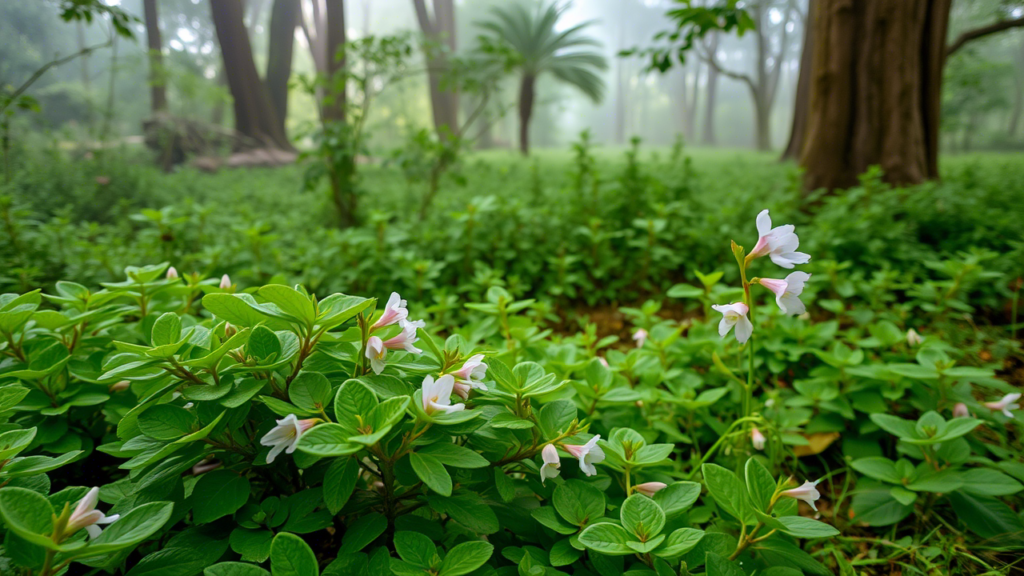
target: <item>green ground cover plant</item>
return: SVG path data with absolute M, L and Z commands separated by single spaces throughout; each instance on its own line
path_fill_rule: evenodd
M 342 230 L 326 225 L 327 189 L 302 192 L 302 167 L 209 175 L 187 170 L 164 177 L 114 154 L 71 160 L 64 152 L 20 153 L 2 207 L 5 294 L 0 297 L 0 509 L 3 573 L 40 575 L 101 573 L 191 575 L 571 574 L 592 575 L 1006 574 L 1016 570 L 1024 545 L 1021 368 L 1017 313 L 1022 261 L 1020 166 L 1011 155 L 951 157 L 943 182 L 892 190 L 870 171 L 858 187 L 837 195 L 802 196 L 794 169 L 765 156 L 725 151 L 594 149 L 583 136 L 573 150 L 522 160 L 493 153 L 465 156 L 421 220 L 422 184 L 387 162 L 361 171 L 363 226 Z

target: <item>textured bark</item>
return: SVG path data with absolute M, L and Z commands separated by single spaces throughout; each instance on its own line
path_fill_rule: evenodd
M 291 74 L 295 33 L 300 12 L 299 0 L 275 0 L 272 9 L 269 31 L 268 59 L 265 80 L 268 93 L 280 130 L 286 134 L 285 125 L 288 108 L 288 84 Z
M 812 24 L 816 16 L 818 0 L 809 0 L 807 16 L 804 22 L 804 40 L 801 57 L 795 99 L 790 137 L 786 148 L 781 157 L 782 160 L 799 160 L 805 140 L 810 94 L 810 76 L 814 47 L 814 28 Z
M 810 190 L 843 188 L 857 185 L 857 176 L 873 165 L 880 165 L 888 182 L 899 185 L 917 183 L 937 176 L 937 153 L 942 69 L 946 49 L 945 44 L 951 0 L 819 0 L 818 10 L 812 23 L 814 39 L 806 139 L 800 158 L 805 170 L 805 186 Z
M 533 110 L 535 95 L 535 76 L 529 73 L 524 73 L 521 82 L 518 104 L 519 120 L 519 137 L 520 151 L 524 156 L 529 154 L 529 125 Z
M 279 124 L 264 85 L 257 72 L 251 46 L 243 19 L 243 8 L 241 2 L 229 0 L 214 0 L 210 2 L 212 16 L 221 50 L 225 74 L 234 103 L 235 131 L 258 144 L 289 150 L 293 149 Z
M 149 80 L 151 95 L 151 109 L 154 114 L 166 110 L 167 106 L 166 88 L 164 78 L 164 72 L 162 50 L 162 42 L 156 0 L 144 0 L 144 16 L 147 35 L 147 40 L 149 67 Z
M 435 44 L 428 53 L 427 69 L 429 90 L 434 124 L 439 136 L 443 137 L 458 130 L 459 97 L 457 92 L 442 86 L 442 78 L 448 68 L 448 55 L 456 50 L 455 8 L 452 0 L 433 0 L 433 16 L 428 12 L 425 0 L 412 0 L 421 30 L 428 41 Z
M 334 91 L 337 76 L 344 73 L 345 63 L 344 58 L 340 58 L 339 50 L 346 42 L 345 15 L 343 0 L 327 0 L 326 5 L 326 69 L 330 84 Z M 323 120 L 345 121 L 346 90 L 342 86 L 331 95 L 331 101 L 323 107 Z

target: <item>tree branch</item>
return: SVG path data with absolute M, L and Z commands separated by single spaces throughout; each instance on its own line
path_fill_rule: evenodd
M 985 26 L 969 30 L 959 35 L 955 41 L 946 48 L 946 57 L 949 57 L 967 43 L 974 40 L 1015 27 L 1024 27 L 1024 17 L 1015 19 L 999 21 Z
M 0 114 L 10 105 L 44 74 L 51 68 L 64 64 L 79 57 L 87 55 L 97 50 L 112 46 L 113 42 L 113 36 L 107 42 L 89 47 L 83 49 L 66 57 L 54 60 L 44 65 L 33 73 L 33 75 L 10 95 L 8 101 L 0 110 Z
M 722 68 L 713 54 L 704 54 L 699 50 L 695 50 L 700 58 L 706 62 L 719 73 L 733 79 L 746 83 L 751 90 L 756 93 L 757 91 L 753 78 L 747 74 L 743 74 Z

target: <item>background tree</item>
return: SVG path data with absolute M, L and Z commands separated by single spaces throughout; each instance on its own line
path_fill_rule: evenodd
M 420 27 L 426 39 L 425 46 L 429 92 L 435 129 L 440 137 L 445 138 L 446 134 L 458 130 L 459 97 L 456 91 L 442 85 L 442 78 L 448 68 L 450 55 L 455 53 L 457 46 L 456 42 L 455 9 L 453 0 L 434 0 L 432 15 L 424 0 L 412 0 Z
M 295 33 L 299 21 L 300 11 L 299 0 L 274 0 L 270 20 L 267 68 L 265 81 L 270 102 L 275 114 L 275 119 L 281 132 L 286 134 L 285 125 L 288 109 L 288 85 L 291 74 Z
M 160 17 L 156 7 L 156 0 L 145 0 L 142 7 L 146 18 L 146 45 L 149 49 L 149 84 L 150 100 L 154 114 L 167 110 L 167 86 L 165 82 L 163 44 L 160 38 Z
M 486 51 L 503 55 L 507 69 L 517 71 L 520 77 L 518 102 L 520 151 L 526 156 L 529 152 L 529 126 L 535 103 L 537 78 L 542 74 L 549 73 L 560 81 L 576 87 L 597 103 L 603 97 L 604 81 L 597 72 L 607 70 L 607 62 L 604 56 L 586 48 L 601 46 L 598 41 L 583 34 L 583 30 L 591 23 L 585 22 L 560 32 L 555 27 L 562 11 L 553 4 L 535 11 L 518 4 L 507 7 L 497 8 L 492 11 L 492 19 L 480 25 L 490 33 L 490 37 L 483 38 Z

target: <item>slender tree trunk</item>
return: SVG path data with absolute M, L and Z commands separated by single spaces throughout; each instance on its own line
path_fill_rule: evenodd
M 1022 113 L 1024 113 L 1024 40 L 1021 43 L 1021 57 L 1018 61 L 1017 72 L 1015 76 L 1015 88 L 1016 88 L 1014 105 L 1008 125 L 1008 136 L 1012 138 L 1016 135 Z
M 816 15 L 818 0 L 809 0 L 807 16 L 804 23 L 804 41 L 801 56 L 790 137 L 786 148 L 781 157 L 782 160 L 798 160 L 802 152 L 806 131 L 810 93 L 810 75 L 814 45 L 814 22 Z
M 520 151 L 525 156 L 529 155 L 529 126 L 533 111 L 535 92 L 535 83 L 536 79 L 533 74 L 524 72 L 521 81 L 519 100 L 519 129 Z
M 289 150 L 292 146 L 280 127 L 264 85 L 257 72 L 248 35 L 243 20 L 243 10 L 241 2 L 212 0 L 210 4 L 228 83 L 234 102 L 235 128 L 240 134 L 262 144 Z
M 330 80 L 331 89 L 329 95 L 330 101 L 324 104 L 324 120 L 339 121 L 345 121 L 346 87 L 342 76 L 345 66 L 345 59 L 340 57 L 339 50 L 346 42 L 345 15 L 343 0 L 328 0 L 326 4 L 326 22 L 327 30 L 326 55 L 327 73 Z
M 701 63 L 695 59 L 692 90 L 688 102 L 688 107 L 686 110 L 686 124 L 687 132 L 686 136 L 687 142 L 695 142 L 697 130 L 696 124 L 699 95 L 699 82 L 702 69 Z
M 455 8 L 452 0 L 433 0 L 433 17 L 429 14 L 424 0 L 413 0 L 414 8 L 422 31 L 430 45 L 427 51 L 427 63 L 428 81 L 434 124 L 440 138 L 458 131 L 458 112 L 459 106 L 458 93 L 447 87 L 442 87 L 442 79 L 448 67 L 448 56 L 456 50 Z
M 151 107 L 154 115 L 159 112 L 166 111 L 167 107 L 166 87 L 162 51 L 162 44 L 156 0 L 144 0 L 144 12 L 147 41 L 149 65 L 149 79 L 151 95 Z
M 288 84 L 291 74 L 295 32 L 298 22 L 300 10 L 299 0 L 275 0 L 272 8 L 269 32 L 269 39 L 266 84 L 269 97 L 280 131 L 286 134 L 285 123 L 288 110 Z
M 705 111 L 702 144 L 712 146 L 716 144 L 714 124 L 717 88 L 719 73 L 718 69 L 714 66 L 708 66 L 705 104 Z M 716 33 L 712 33 L 709 47 L 708 47 L 710 54 L 714 55 L 717 51 L 720 36 Z
M 937 176 L 937 160 L 942 69 L 951 0 L 819 0 L 818 12 L 813 23 L 814 44 L 806 139 L 800 161 L 805 170 L 805 186 L 810 190 L 844 188 L 856 185 L 858 176 L 873 164 L 881 165 L 887 181 L 895 185 L 914 184 Z

